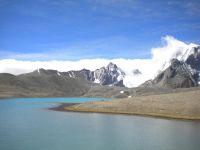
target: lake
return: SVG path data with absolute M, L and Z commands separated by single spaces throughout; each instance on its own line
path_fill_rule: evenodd
M 81 102 L 99 100 L 98 98 L 18 98 L 20 99 L 0 100 L 0 150 L 200 150 L 200 122 L 184 121 L 162 119 L 134 116 L 114 115 L 91 113 L 83 113 L 63 112 L 48 110 L 48 108 L 58 105 L 58 102 Z

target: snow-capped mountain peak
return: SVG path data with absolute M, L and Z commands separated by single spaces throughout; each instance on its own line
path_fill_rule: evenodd
M 200 82 L 200 46 L 197 46 L 186 49 L 183 49 L 184 53 L 183 53 L 177 57 L 173 58 L 167 63 L 163 64 L 165 65 L 169 63 L 169 67 L 168 65 L 167 68 L 162 70 L 153 80 L 150 80 L 141 85 L 141 86 L 145 87 L 152 86 L 171 87 L 175 88 L 180 87 L 189 87 L 198 86 L 198 85 Z
M 107 66 L 106 69 L 112 72 L 116 71 L 118 69 L 117 65 L 112 63 L 111 61 Z
M 199 46 L 194 44 L 191 44 L 186 47 L 180 47 L 178 50 L 171 54 L 171 55 L 163 64 L 160 68 L 160 71 L 159 69 L 158 73 L 164 70 L 168 67 L 170 66 L 172 58 L 173 59 L 177 59 L 177 60 L 185 62 L 191 55 L 197 55 L 198 52 L 199 54 L 200 48 Z
M 123 79 L 125 75 L 125 74 L 121 69 L 117 67 L 117 65 L 112 63 L 111 61 L 106 67 L 103 67 L 94 71 L 94 80 L 97 84 L 97 82 L 101 84 L 102 85 L 119 86 L 124 86 L 123 83 Z

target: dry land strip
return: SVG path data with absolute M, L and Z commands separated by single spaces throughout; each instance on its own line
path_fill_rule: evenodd
M 199 89 L 192 91 L 188 91 L 173 93 L 155 95 L 141 96 L 137 96 L 130 98 L 123 99 L 119 99 L 107 101 L 101 101 L 89 102 L 80 104 L 72 105 L 63 104 L 59 106 L 59 110 L 65 111 L 82 112 L 108 113 L 115 114 L 138 115 L 161 117 L 179 119 L 200 120 L 200 90 Z

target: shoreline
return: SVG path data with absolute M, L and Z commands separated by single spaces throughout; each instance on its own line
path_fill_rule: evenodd
M 70 105 L 62 104 L 59 106 L 59 110 L 62 111 L 78 112 L 93 113 L 104 113 L 111 114 L 132 115 L 136 115 L 154 117 L 173 119 L 186 120 L 195 120 L 200 121 L 200 90 L 194 90 L 196 91 L 191 91 L 175 93 L 162 94 L 158 95 L 139 96 L 135 96 L 131 98 L 120 99 L 116 99 L 107 101 L 96 101 L 81 103 L 82 104 Z
M 76 105 L 81 103 L 59 103 L 59 105 L 54 107 L 48 108 L 49 110 L 60 111 L 64 111 L 64 107 L 65 107 L 69 106 L 67 107 L 71 106 Z
M 60 103 L 59 105 L 55 107 L 49 108 L 49 110 L 59 111 L 66 112 L 83 113 L 95 113 L 102 114 L 119 115 L 132 116 L 136 116 L 152 118 L 157 118 L 170 120 L 187 121 L 193 121 L 200 122 L 200 117 L 193 117 L 179 116 L 171 115 L 167 115 L 152 113 L 142 113 L 130 112 L 120 111 L 122 112 L 116 111 L 105 111 L 95 110 L 91 110 L 75 109 L 71 107 L 75 106 L 75 107 L 77 106 L 81 104 L 82 103 Z

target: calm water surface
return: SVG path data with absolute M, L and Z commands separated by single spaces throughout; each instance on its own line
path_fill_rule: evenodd
M 82 113 L 60 112 L 48 110 L 47 108 L 57 105 L 57 102 L 81 102 L 97 100 L 99 99 L 77 98 L 26 98 L 22 99 L 0 100 L 0 150 L 200 150 L 200 122 L 178 121 L 143 117 L 116 115 L 110 115 L 91 113 Z

